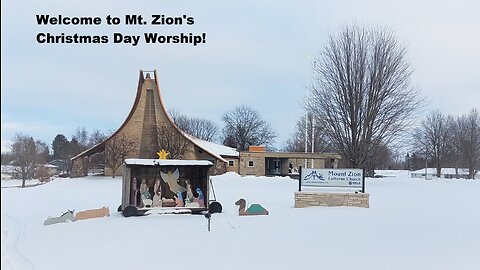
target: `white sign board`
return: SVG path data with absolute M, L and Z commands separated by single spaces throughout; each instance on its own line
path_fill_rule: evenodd
M 358 188 L 362 188 L 363 174 L 363 169 L 314 169 L 302 168 L 300 177 L 301 185 L 306 186 L 331 187 L 341 187 Z

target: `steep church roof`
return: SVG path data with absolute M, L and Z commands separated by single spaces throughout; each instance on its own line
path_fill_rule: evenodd
M 136 96 L 133 106 L 125 120 L 119 128 L 104 141 L 84 151 L 72 158 L 72 161 L 84 157 L 100 152 L 104 151 L 107 143 L 121 133 L 128 133 L 140 141 L 140 149 L 137 158 L 153 158 L 152 153 L 156 153 L 159 149 L 152 149 L 152 143 L 157 135 L 153 128 L 157 126 L 160 122 L 176 130 L 178 135 L 183 137 L 195 146 L 219 160 L 225 162 L 227 161 L 217 153 L 208 148 L 197 140 L 187 135 L 177 127 L 172 119 L 168 114 L 163 101 L 158 83 L 157 71 L 146 71 L 140 70 L 139 79 Z M 153 72 L 154 78 L 150 77 Z

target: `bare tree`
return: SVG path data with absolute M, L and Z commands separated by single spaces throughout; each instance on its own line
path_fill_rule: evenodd
M 419 104 L 417 91 L 410 87 L 410 80 L 411 70 L 406 58 L 406 48 L 400 45 L 392 33 L 381 29 L 370 29 L 354 27 L 347 27 L 336 36 L 332 35 L 321 53 L 314 62 L 313 67 L 315 80 L 306 99 L 306 107 L 314 113 L 324 127 L 329 140 L 338 152 L 344 156 L 348 165 L 357 168 L 363 167 L 369 154 L 383 144 L 387 145 L 397 138 L 409 123 L 412 115 Z
M 9 151 L 5 152 L 2 152 L 1 155 L 1 164 L 4 165 L 10 164 L 14 159 L 14 158 L 11 152 Z
M 450 152 L 447 158 L 446 164 L 450 166 L 455 168 L 456 178 L 459 178 L 459 168 L 464 167 L 464 163 L 462 157 L 462 137 L 461 124 L 460 117 L 456 117 L 449 115 L 448 118 L 448 129 L 449 137 L 448 135 L 449 140 Z
M 415 151 L 410 154 L 407 154 L 405 158 L 405 169 L 412 171 L 418 170 L 425 167 L 426 162 L 424 153 L 419 151 Z
M 129 154 L 137 147 L 137 143 L 124 134 L 118 135 L 109 140 L 106 144 L 104 153 L 105 157 L 105 162 L 108 167 L 112 169 L 112 177 L 114 178 L 117 170 L 123 163 Z
M 469 172 L 469 178 L 474 179 L 475 175 L 479 172 L 480 168 L 480 114 L 476 109 L 472 109 L 468 114 L 463 116 L 459 117 L 458 122 L 458 127 L 459 135 L 458 133 L 459 143 L 461 146 L 461 155 L 464 161 L 468 168 Z
M 318 153 L 326 151 L 330 148 L 322 126 L 314 123 L 315 121 L 319 124 L 319 120 L 314 120 L 313 114 L 308 114 L 308 116 L 303 114 L 297 122 L 295 127 L 295 131 L 292 135 L 287 141 L 284 150 L 288 152 L 305 152 L 306 149 L 308 153 L 311 152 L 312 146 L 312 129 L 313 131 L 314 152 Z M 307 144 L 305 146 L 305 139 L 307 140 Z
M 247 151 L 250 145 L 264 145 L 271 148 L 274 140 L 277 136 L 275 132 L 267 122 L 263 120 L 258 112 L 252 108 L 244 105 L 236 108 L 232 111 L 224 114 L 222 118 L 225 124 L 223 131 L 223 141 L 225 145 L 236 148 L 240 151 Z
M 393 154 L 387 145 L 383 144 L 378 145 L 380 146 L 374 147 L 374 152 L 372 152 L 367 154 L 367 159 L 365 162 L 366 173 L 373 178 L 375 169 L 380 169 L 384 170 L 392 168 L 394 162 L 393 158 Z
M 106 140 L 110 134 L 105 133 L 101 131 L 95 129 L 89 136 L 87 146 L 90 147 L 94 146 Z
M 31 179 L 33 176 L 36 163 L 37 151 L 35 142 L 33 138 L 27 135 L 20 134 L 16 134 L 13 139 L 11 147 L 11 151 L 14 158 L 14 164 L 19 167 L 20 173 L 22 180 L 22 187 L 25 187 L 25 183 L 26 179 Z
M 188 127 L 188 117 L 180 112 L 180 111 L 176 109 L 172 109 L 167 112 L 177 126 L 178 127 L 182 130 L 183 130 L 183 127 Z
M 105 164 L 105 157 L 104 152 L 100 152 L 102 153 L 96 153 L 90 156 L 83 157 L 83 163 L 82 170 L 83 168 L 83 173 L 85 176 L 88 175 L 89 170 L 93 168 L 97 168 Z M 108 138 L 108 134 L 106 134 L 98 130 L 94 130 L 88 137 L 89 138 L 85 140 L 86 144 L 86 148 L 89 148 L 94 146 L 104 141 Z
M 189 143 L 185 137 L 178 133 L 178 131 L 168 127 L 164 125 L 160 125 L 156 127 L 156 131 L 158 135 L 157 138 L 157 146 L 159 150 L 164 150 L 169 153 L 168 158 L 171 159 L 179 159 L 184 158 L 186 153 L 188 149 Z
M 50 160 L 50 150 L 48 145 L 44 142 L 40 140 L 36 140 L 35 142 L 37 151 L 37 163 L 43 164 L 48 163 L 46 162 Z
M 209 141 L 213 141 L 216 137 L 218 132 L 218 126 L 212 121 L 205 119 L 192 117 L 188 117 L 184 115 L 182 115 L 179 111 L 175 110 L 171 110 L 169 113 L 177 127 L 183 131 L 187 133 L 203 140 Z
M 425 156 L 432 160 L 435 165 L 437 178 L 441 176 L 441 170 L 452 151 L 450 125 L 451 118 L 447 117 L 437 110 L 435 110 L 427 116 L 426 120 L 422 121 L 421 126 L 414 131 L 413 136 L 413 140 L 415 148 L 420 149 L 424 152 Z
M 36 148 L 36 158 L 34 174 L 35 178 L 39 179 L 40 181 L 44 181 L 48 179 L 52 175 L 50 175 L 48 170 L 45 165 L 49 159 L 50 157 L 49 149 L 48 145 L 44 142 L 40 140 L 36 140 L 35 142 Z
M 89 135 L 85 128 L 86 127 L 77 127 L 75 134 L 72 136 L 72 140 L 74 140 L 79 143 L 78 144 L 80 148 L 80 152 L 85 150 L 90 147 L 89 144 Z
M 215 138 L 218 131 L 218 126 L 212 121 L 206 119 L 196 118 L 190 118 L 190 124 L 189 129 L 185 132 L 203 140 L 209 141 L 213 141 Z

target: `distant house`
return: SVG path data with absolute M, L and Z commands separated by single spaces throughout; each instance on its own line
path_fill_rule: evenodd
M 53 165 L 46 163 L 48 164 L 39 164 L 35 167 L 34 176 L 35 178 L 42 179 L 47 179 L 53 176 L 58 174 L 60 172 L 58 166 Z
M 43 179 L 48 178 L 58 173 L 58 167 L 54 165 L 46 164 L 39 164 L 35 166 L 34 177 L 35 178 Z M 22 177 L 21 173 L 21 169 L 19 166 L 9 165 L 1 165 L 1 178 L 2 180 L 13 179 L 21 179 Z
M 469 173 L 468 169 L 464 168 L 458 168 L 457 172 L 455 168 L 442 168 L 441 171 L 440 178 L 453 179 L 458 179 L 462 178 L 464 179 L 468 179 Z M 411 178 L 425 178 L 425 174 L 427 174 L 427 179 L 429 179 L 436 178 L 437 173 L 436 168 L 427 168 L 427 172 L 425 172 L 425 168 L 410 172 Z M 480 179 L 480 175 L 479 176 L 478 172 L 474 179 Z
M 18 166 L 10 165 L 1 165 L 1 179 L 4 180 L 15 179 L 19 179 L 20 177 L 20 170 Z
M 55 159 L 55 160 L 48 161 L 47 164 L 55 166 L 59 172 L 64 171 L 66 171 L 66 167 L 67 167 L 64 161 L 59 159 Z

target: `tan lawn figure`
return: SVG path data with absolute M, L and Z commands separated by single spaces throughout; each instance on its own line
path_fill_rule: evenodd
M 249 208 L 245 210 L 246 206 L 246 202 L 245 199 L 242 198 L 235 202 L 236 203 L 234 204 L 239 206 L 239 214 L 240 216 L 249 215 L 268 215 L 269 213 L 268 211 L 259 204 L 253 204 L 248 207 Z
M 110 216 L 109 209 L 108 207 L 103 207 L 98 209 L 93 209 L 82 211 L 79 212 L 75 214 L 75 221 L 94 218 L 106 217 Z

